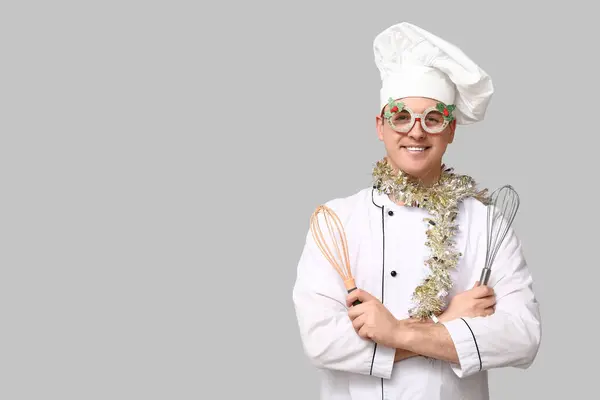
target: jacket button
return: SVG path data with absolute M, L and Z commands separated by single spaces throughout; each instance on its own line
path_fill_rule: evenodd
M 391 271 L 391 276 L 394 277 L 397 275 L 396 271 Z
M 391 216 L 395 215 L 394 214 L 394 213 L 391 209 L 389 212 L 388 210 L 388 215 Z

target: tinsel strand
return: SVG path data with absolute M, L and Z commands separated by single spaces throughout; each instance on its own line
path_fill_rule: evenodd
M 419 207 L 428 211 L 429 217 L 424 219 L 428 226 L 426 233 L 427 237 L 426 245 L 429 250 L 429 258 L 424 262 L 429 268 L 430 273 L 415 289 L 412 299 L 413 304 L 409 311 L 410 317 L 422 319 L 428 318 L 433 314 L 437 316 L 442 313 L 446 306 L 445 300 L 452 287 L 450 271 L 456 268 L 462 254 L 455 249 L 454 237 L 458 229 L 456 221 L 461 201 L 472 196 L 487 205 L 488 199 L 487 190 L 478 191 L 475 182 L 470 176 L 456 174 L 450 169 L 442 165 L 442 172 L 439 180 L 433 186 L 424 186 L 419 181 L 400 171 L 395 171 L 388 162 L 386 158 L 377 162 L 373 170 L 374 187 L 381 193 L 387 194 L 392 200 L 410 207 Z

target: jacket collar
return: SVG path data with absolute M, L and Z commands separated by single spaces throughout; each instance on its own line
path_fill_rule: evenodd
M 379 192 L 376 188 L 372 188 L 372 198 L 374 205 L 380 208 L 385 208 L 389 209 L 398 210 L 402 209 L 404 207 L 395 203 L 390 199 L 388 195 Z

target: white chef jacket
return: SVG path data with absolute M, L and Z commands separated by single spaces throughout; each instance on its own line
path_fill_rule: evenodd
M 488 400 L 488 370 L 501 367 L 529 368 L 537 354 L 541 338 L 541 322 L 539 308 L 532 287 L 532 277 L 526 263 L 518 237 L 511 228 L 496 258 L 488 285 L 494 288 L 497 302 L 495 313 L 490 317 L 462 318 L 444 323 L 456 347 L 460 365 L 418 356 L 394 363 L 395 350 L 362 338 L 353 329 L 346 305 L 347 292 L 339 274 L 324 257 L 309 232 L 297 268 L 297 275 L 293 290 L 293 298 L 303 347 L 307 356 L 321 373 L 321 400 L 405 400 L 412 399 L 435 400 Z M 334 199 L 326 203 L 340 218 L 347 236 L 352 273 L 358 287 L 377 297 L 397 319 L 409 318 L 408 311 L 413 291 L 430 271 L 424 263 L 431 251 L 425 246 L 427 225 L 423 219 L 429 215 L 425 209 L 399 206 L 372 188 L 367 188 L 344 198 Z M 451 271 L 453 286 L 450 297 L 472 288 L 485 264 L 486 242 L 486 207 L 476 199 L 468 198 L 461 204 L 457 221 L 459 228 L 454 241 L 462 255 L 456 269 Z

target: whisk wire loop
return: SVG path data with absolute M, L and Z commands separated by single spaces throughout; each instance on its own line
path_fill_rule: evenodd
M 489 280 L 491 269 L 497 254 L 503 243 L 513 223 L 519 208 L 520 200 L 518 194 L 511 185 L 505 185 L 494 191 L 490 196 L 490 203 L 487 209 L 487 236 L 485 265 L 481 273 L 480 283 L 485 285 Z
M 352 275 L 347 238 L 343 225 L 338 215 L 329 207 L 325 205 L 320 205 L 311 216 L 310 229 L 315 242 L 327 260 L 342 278 L 346 290 L 350 292 L 356 289 L 355 281 Z M 320 218 L 325 222 L 326 230 L 321 226 Z M 361 304 L 357 300 L 354 304 Z M 324 235 L 324 229 L 328 234 Z

